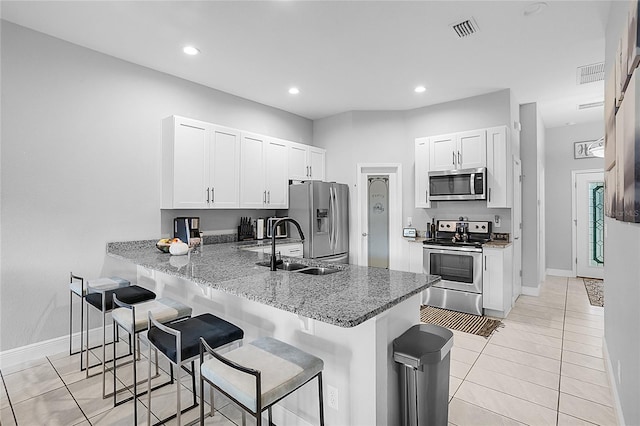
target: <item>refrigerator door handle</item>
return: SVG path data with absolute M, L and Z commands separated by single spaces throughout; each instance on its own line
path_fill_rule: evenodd
M 333 187 L 329 185 L 329 191 L 330 195 L 329 202 L 329 222 L 328 227 L 329 227 L 328 231 L 329 241 L 329 248 L 332 252 L 333 250 L 334 243 L 333 238 L 333 228 L 334 226 L 333 219 L 335 207 L 334 209 Z
M 338 234 L 338 214 L 341 207 L 338 202 L 337 192 L 337 188 L 333 188 L 333 203 L 334 207 L 333 212 L 333 233 L 334 231 L 333 240 L 333 247 L 334 253 L 337 248 Z

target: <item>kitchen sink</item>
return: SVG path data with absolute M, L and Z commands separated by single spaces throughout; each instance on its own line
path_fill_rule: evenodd
M 338 272 L 340 271 L 339 269 L 320 267 L 311 267 L 309 268 L 304 269 L 297 271 L 297 272 L 305 274 L 314 275 L 326 275 Z
M 280 270 L 291 271 L 296 271 L 308 267 L 308 265 L 306 265 L 298 263 L 290 262 L 286 262 L 278 261 L 280 262 L 276 264 L 276 268 Z M 270 267 L 270 263 L 269 261 L 265 261 L 263 262 L 259 262 L 255 264 L 259 266 Z

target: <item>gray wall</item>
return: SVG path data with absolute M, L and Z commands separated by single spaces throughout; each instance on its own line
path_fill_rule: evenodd
M 640 224 L 625 223 L 607 218 L 605 222 L 605 339 L 614 373 L 620 368 L 621 380 L 615 379 L 613 385 L 618 393 L 625 425 L 640 425 L 640 308 L 640 228 Z M 606 30 L 606 78 L 606 82 L 613 68 L 618 42 L 626 23 L 630 2 L 612 2 Z M 636 113 L 636 126 L 640 119 Z M 636 145 L 640 142 L 636 139 Z M 640 72 L 637 68 L 636 73 Z
M 598 122 L 546 129 L 546 141 L 545 162 L 546 166 L 545 181 L 546 226 L 545 230 L 546 240 L 546 268 L 572 272 L 572 204 L 571 171 L 594 169 L 602 169 L 605 161 L 601 158 L 574 159 L 574 142 L 599 139 L 604 133 L 604 124 L 602 120 Z
M 512 117 L 511 90 L 502 90 L 488 94 L 402 112 L 392 111 L 373 112 L 353 111 L 314 121 L 314 145 L 326 148 L 327 179 L 349 184 L 351 191 L 350 251 L 353 259 L 360 236 L 356 235 L 356 186 L 357 163 L 401 163 L 403 173 L 402 216 L 404 225 L 408 216 L 412 217 L 414 226 L 423 231 L 432 218 L 457 218 L 460 214 L 476 220 L 493 220 L 494 215 L 500 215 L 503 222 L 500 230 L 507 233 L 511 231 L 510 209 L 486 209 L 486 202 L 438 202 L 430 209 L 416 209 L 414 199 L 414 139 L 420 137 L 504 125 L 508 125 L 518 118 Z
M 1 181 L 2 185 L 1 230 L 2 236 L 0 304 L 0 351 L 65 335 L 68 327 L 68 271 L 89 277 L 100 276 L 104 261 L 105 243 L 109 241 L 159 238 L 168 233 L 173 215 L 160 210 L 161 119 L 173 114 L 180 115 L 304 143 L 311 143 L 313 127 L 310 120 L 107 56 L 3 21 L 1 38 L 2 128 Z M 198 210 L 185 213 L 201 216 L 205 230 L 229 229 L 241 214 L 257 216 L 257 212 L 207 211 Z

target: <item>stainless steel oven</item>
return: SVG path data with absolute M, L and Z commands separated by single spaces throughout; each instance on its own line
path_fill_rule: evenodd
M 482 248 L 469 246 L 455 246 L 429 245 L 425 242 L 423 253 L 423 265 L 425 274 L 440 275 L 442 280 L 424 292 L 422 304 L 479 315 L 483 314 L 482 307 L 483 277 Z

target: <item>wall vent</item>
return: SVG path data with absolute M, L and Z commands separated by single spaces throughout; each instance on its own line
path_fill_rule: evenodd
M 474 34 L 478 32 L 479 28 L 474 18 L 472 16 L 471 18 L 449 25 L 455 32 L 459 38 L 465 38 Z
M 591 83 L 604 80 L 604 62 L 589 65 L 581 66 L 577 68 L 577 84 L 579 85 Z
M 597 101 L 599 102 L 594 102 L 582 104 L 579 104 L 577 107 L 578 110 L 583 110 L 587 109 L 600 107 L 604 106 L 604 101 Z

